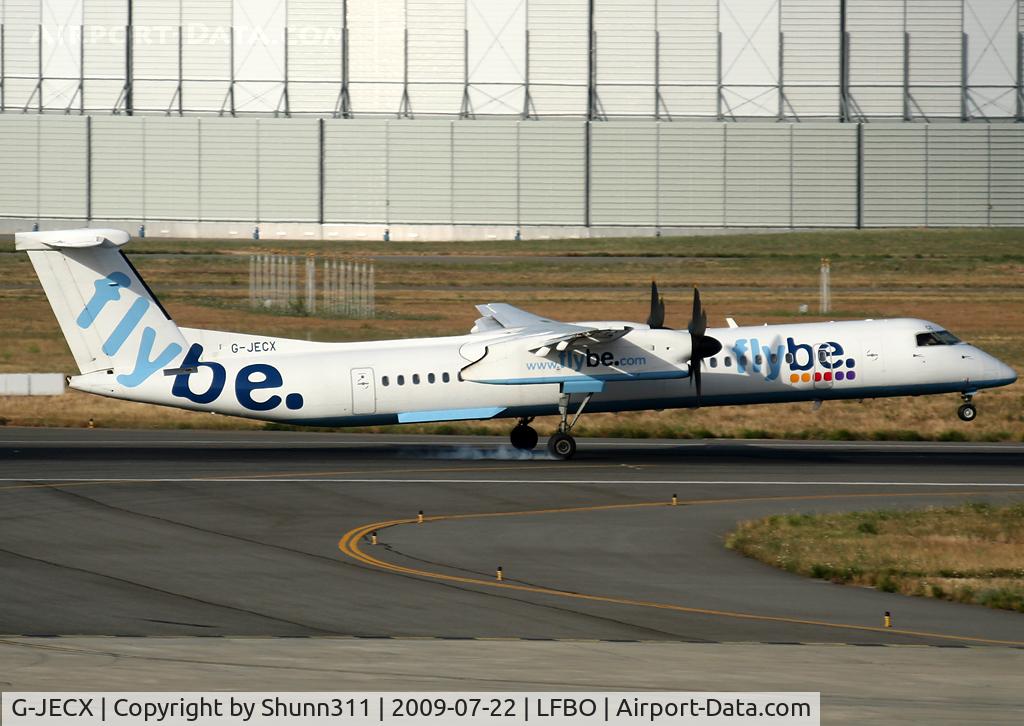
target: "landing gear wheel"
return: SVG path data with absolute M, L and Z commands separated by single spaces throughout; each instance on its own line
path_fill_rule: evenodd
M 559 459 L 566 460 L 572 458 L 576 452 L 576 443 L 573 437 L 564 433 L 557 433 L 549 438 L 547 446 L 549 453 L 553 456 Z
M 962 421 L 969 422 L 973 421 L 977 415 L 976 407 L 971 403 L 965 403 L 959 407 L 957 412 L 958 416 Z
M 517 449 L 526 451 L 530 451 L 534 450 L 538 442 L 538 435 L 535 429 L 526 425 L 517 425 L 512 430 L 510 436 L 512 446 Z

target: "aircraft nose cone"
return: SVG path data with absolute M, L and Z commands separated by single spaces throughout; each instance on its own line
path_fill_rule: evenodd
M 1007 384 L 1015 383 L 1018 377 L 1017 372 L 1010 366 L 1000 361 L 998 364 L 999 378 L 1006 381 Z

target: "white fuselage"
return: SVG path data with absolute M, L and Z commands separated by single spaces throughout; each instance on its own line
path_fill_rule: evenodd
M 73 388 L 114 397 L 292 424 L 344 426 L 554 415 L 564 394 L 594 393 L 587 411 L 604 412 L 695 407 L 698 402 L 687 371 L 691 340 L 685 331 L 655 330 L 633 324 L 631 332 L 616 340 L 535 352 L 516 342 L 516 330 L 485 331 L 462 336 L 353 343 L 323 343 L 181 328 L 190 349 L 179 365 L 132 388 L 123 388 L 112 374 L 98 372 L 72 378 Z M 921 319 L 895 319 L 708 329 L 707 333 L 722 343 L 722 351 L 703 362 L 703 406 L 915 395 L 954 392 L 971 394 L 980 389 L 1010 384 L 1017 378 L 1011 367 L 968 343 L 920 345 L 917 336 L 942 328 Z

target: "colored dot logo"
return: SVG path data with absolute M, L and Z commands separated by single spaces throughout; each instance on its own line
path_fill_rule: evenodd
M 848 381 L 852 381 L 856 379 L 856 372 L 852 370 L 842 371 L 843 370 L 833 371 L 817 372 L 813 373 L 813 379 L 815 382 Z M 794 384 L 802 382 L 807 383 L 812 380 L 812 373 L 791 373 L 789 378 L 790 382 Z M 852 359 L 845 361 L 848 368 L 852 368 L 856 362 Z

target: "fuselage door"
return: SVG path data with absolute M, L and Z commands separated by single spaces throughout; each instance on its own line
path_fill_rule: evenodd
M 825 343 L 816 346 L 815 357 L 814 388 L 832 388 L 834 384 L 833 377 L 833 349 L 831 343 Z
M 352 400 L 352 413 L 356 415 L 363 414 L 372 414 L 376 412 L 376 403 L 374 373 L 372 368 L 357 368 L 351 370 Z

